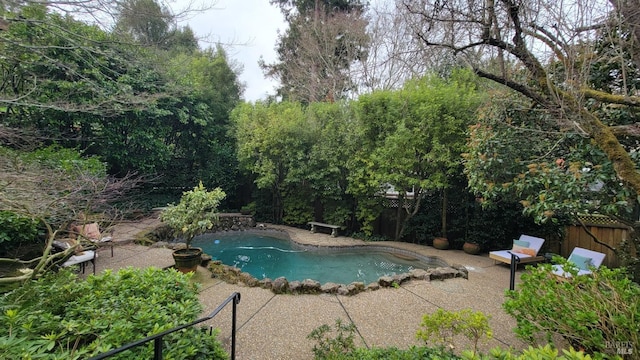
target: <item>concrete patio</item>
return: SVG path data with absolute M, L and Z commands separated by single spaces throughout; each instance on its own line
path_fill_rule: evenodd
M 234 292 L 242 294 L 238 309 L 236 359 L 313 359 L 313 341 L 307 339 L 307 335 L 322 324 L 334 325 L 336 319 L 354 323 L 357 327 L 356 340 L 359 346 L 376 347 L 393 346 L 403 348 L 421 343 L 414 337 L 423 316 L 440 308 L 450 310 L 471 309 L 491 316 L 490 324 L 494 335 L 492 340 L 481 346 L 485 351 L 495 346 L 521 348 L 526 346 L 516 338 L 512 331 L 516 322 L 502 310 L 504 292 L 509 286 L 509 266 L 496 265 L 485 255 L 473 256 L 457 250 L 438 250 L 432 247 L 403 243 L 386 242 L 383 244 L 411 250 L 429 256 L 438 256 L 450 264 L 462 264 L 469 270 L 469 279 L 451 279 L 443 281 L 414 280 L 403 284 L 398 288 L 385 288 L 351 296 L 329 295 L 277 295 L 269 290 L 229 284 L 210 277 L 209 271 L 201 267 L 194 276 L 202 285 L 200 299 L 204 307 L 203 316 L 208 314 Z M 136 234 L 158 223 L 156 218 L 118 225 L 114 231 L 115 249 L 112 258 L 108 248 L 99 250 L 97 272 L 107 269 L 117 269 L 130 266 L 143 268 L 150 266 L 165 268 L 174 265 L 170 249 L 141 246 L 131 243 Z M 362 241 L 344 237 L 334 238 L 327 234 L 313 233 L 300 229 L 268 225 L 273 229 L 287 232 L 293 240 L 304 244 L 329 246 L 350 245 L 364 245 Z M 220 338 L 228 347 L 231 331 L 231 305 L 210 321 L 212 326 L 221 329 Z M 461 338 L 455 345 L 460 349 L 471 347 Z

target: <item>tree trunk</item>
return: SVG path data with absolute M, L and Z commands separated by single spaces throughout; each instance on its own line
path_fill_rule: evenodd
M 396 226 L 394 240 L 399 242 L 401 234 L 404 229 L 404 225 L 403 212 L 402 208 L 403 206 L 404 198 L 400 196 L 398 196 L 398 206 L 396 212 Z
M 636 0 L 609 0 L 614 7 L 624 18 L 627 25 L 631 28 L 631 32 L 635 39 L 636 44 L 640 44 L 640 1 Z M 634 51 L 631 55 L 636 66 L 640 68 L 640 52 Z
M 447 196 L 446 189 L 443 188 L 442 193 L 442 206 L 441 221 L 442 219 L 441 228 L 441 233 L 442 237 L 447 237 Z

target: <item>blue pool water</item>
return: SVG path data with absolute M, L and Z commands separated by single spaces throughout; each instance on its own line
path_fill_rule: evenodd
M 427 269 L 430 265 L 420 261 L 400 258 L 391 254 L 369 249 L 305 249 L 288 240 L 248 233 L 231 234 L 209 234 L 201 236 L 193 240 L 192 246 L 201 248 L 215 260 L 220 260 L 223 264 L 235 266 L 259 279 L 268 278 L 274 279 L 282 276 L 286 277 L 289 281 L 311 279 L 324 283 L 329 282 L 348 284 L 355 281 L 369 283 L 377 281 L 380 276 L 406 273 L 415 268 Z

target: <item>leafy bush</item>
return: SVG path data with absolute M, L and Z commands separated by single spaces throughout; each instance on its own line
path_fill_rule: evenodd
M 344 325 L 338 318 L 333 333 L 330 326 L 325 324 L 315 329 L 307 338 L 317 341 L 313 348 L 315 359 L 322 360 L 374 360 L 381 359 L 404 360 L 493 360 L 580 360 L 603 359 L 622 359 L 618 356 L 610 356 L 596 352 L 592 357 L 581 351 L 577 351 L 573 349 L 559 351 L 548 344 L 543 347 L 530 347 L 519 353 L 511 349 L 505 350 L 498 347 L 491 350 L 488 355 L 479 353 L 475 350 L 463 350 L 460 355 L 454 354 L 450 348 L 445 348 L 446 341 L 441 341 L 437 347 L 417 346 L 411 346 L 406 349 L 399 349 L 395 347 L 379 348 L 356 348 L 354 342 L 354 336 L 356 328 L 354 324 Z M 466 310 L 454 312 L 440 310 L 432 315 L 425 315 L 422 326 L 417 335 L 421 338 L 436 338 L 449 339 L 450 334 L 454 332 L 461 333 L 470 339 L 477 340 L 483 337 L 491 338 L 491 332 L 489 328 L 487 318 L 483 313 Z M 443 325 L 445 334 L 438 330 L 438 324 Z
M 476 354 L 469 352 L 465 352 L 461 355 L 463 359 L 474 360 L 488 360 L 492 359 L 501 360 L 539 360 L 543 359 L 548 360 L 580 360 L 603 359 L 621 359 L 618 357 L 612 357 L 602 354 L 594 354 L 593 357 L 581 351 L 577 351 L 572 348 L 568 350 L 562 350 L 562 355 L 558 350 L 547 344 L 543 347 L 530 347 L 519 354 L 510 350 L 504 350 L 500 348 L 495 348 L 491 350 L 489 356 Z
M 355 349 L 354 338 L 356 327 L 352 322 L 345 326 L 340 319 L 337 319 L 335 323 L 335 337 L 330 337 L 331 333 L 331 326 L 324 324 L 314 330 L 308 335 L 308 339 L 316 340 L 317 344 L 313 348 L 314 355 L 318 359 L 332 359 L 343 354 L 347 354 L 353 352 Z
M 39 233 L 38 225 L 38 221 L 32 218 L 28 217 L 9 211 L 0 211 L 0 246 L 4 250 L 0 252 L 2 253 L 9 248 L 15 247 L 22 243 L 28 243 L 37 241 Z
M 332 202 L 325 205 L 325 208 L 323 214 L 324 219 L 327 223 L 332 224 L 340 225 L 344 229 L 345 226 L 352 217 L 353 214 L 350 208 L 346 206 L 342 206 L 337 202 Z
M 356 348 L 352 353 L 332 357 L 322 358 L 315 358 L 318 359 L 347 360 L 376 360 L 381 359 L 404 360 L 417 360 L 421 359 L 446 360 L 458 360 L 462 358 L 450 352 L 440 348 L 433 348 L 421 346 L 412 346 L 407 349 L 399 349 L 395 347 L 381 348 L 373 348 L 369 349 L 365 348 Z
M 367 235 L 367 233 L 363 232 L 356 232 L 351 234 L 352 239 L 353 238 L 358 239 L 370 242 L 383 241 L 388 241 L 391 239 L 387 236 L 383 235 Z
M 77 277 L 68 271 L 48 275 L 39 280 L 30 282 L 0 298 L 0 358 L 10 359 L 25 358 L 69 359 L 88 358 L 145 337 L 196 320 L 202 309 L 197 297 L 197 285 L 189 282 L 189 276 L 177 272 L 150 268 L 145 270 L 123 269 L 115 273 L 107 271 L 98 276 L 89 276 L 86 281 L 78 281 Z M 163 352 L 166 358 L 189 359 L 222 359 L 227 357 L 216 337 L 198 328 L 191 327 L 164 337 Z M 148 359 L 153 357 L 153 342 L 112 357 L 116 359 Z
M 194 189 L 184 192 L 178 204 L 176 205 L 171 204 L 164 209 L 161 214 L 161 220 L 173 229 L 175 235 L 179 237 L 183 237 L 188 247 L 195 236 L 202 234 L 213 227 L 218 220 L 218 207 L 220 203 L 226 196 L 225 192 L 218 188 L 208 191 L 201 181 Z
M 542 335 L 542 341 L 549 343 L 555 339 L 554 335 L 560 335 L 576 348 L 584 349 L 588 352 L 598 352 L 615 356 L 618 350 L 616 344 L 627 344 L 628 350 L 635 354 L 640 354 L 640 286 L 629 279 L 622 269 L 609 269 L 603 266 L 593 272 L 592 276 L 576 276 L 578 268 L 557 257 L 557 261 L 573 274 L 572 278 L 560 280 L 551 273 L 552 269 L 550 264 L 544 264 L 534 268 L 529 268 L 529 272 L 522 275 L 522 282 L 517 290 L 507 292 L 507 301 L 502 305 L 508 313 L 516 318 L 517 322 L 515 333 L 521 338 L 530 343 L 536 343 Z
M 477 352 L 478 344 L 482 339 L 492 339 L 492 333 L 488 322 L 489 318 L 481 312 L 475 312 L 470 309 L 465 309 L 455 312 L 438 309 L 435 313 L 424 315 L 419 329 L 416 334 L 416 337 L 426 342 L 430 341 L 434 341 L 437 346 L 454 348 L 454 338 L 458 335 L 462 335 L 473 342 L 474 346 L 473 351 Z
M 307 222 L 314 220 L 313 215 L 314 210 L 308 201 L 309 196 L 305 191 L 301 190 L 296 194 L 291 194 L 283 199 L 283 222 L 288 225 L 306 225 Z
M 69 173 L 76 173 L 79 171 L 102 177 L 106 175 L 106 165 L 99 158 L 94 156 L 90 157 L 83 157 L 79 151 L 72 149 L 68 149 L 53 145 L 48 147 L 31 152 L 25 153 L 23 157 L 25 161 L 36 162 L 44 167 L 54 169 L 60 169 Z
M 405 359 L 409 360 L 414 359 L 439 359 L 443 360 L 456 359 L 461 359 L 450 352 L 440 348 L 416 347 L 411 347 L 405 350 L 394 348 L 396 347 L 382 348 L 356 348 L 354 340 L 356 327 L 352 322 L 347 325 L 342 323 L 342 320 L 337 319 L 333 330 L 329 325 L 324 324 L 312 331 L 307 338 L 317 341 L 312 350 L 317 360 L 355 360 L 394 359 L 401 360 Z

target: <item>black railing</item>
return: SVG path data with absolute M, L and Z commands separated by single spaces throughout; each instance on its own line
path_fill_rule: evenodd
M 515 288 L 515 277 L 518 264 L 520 261 L 520 257 L 519 257 L 515 254 L 512 252 L 510 252 L 511 256 L 510 271 L 510 285 L 509 290 L 514 290 Z
M 240 293 L 236 292 L 230 296 L 211 313 L 207 316 L 187 324 L 176 327 L 148 337 L 128 344 L 116 349 L 111 350 L 91 358 L 90 360 L 106 359 L 114 355 L 146 343 L 152 341 L 154 342 L 154 360 L 162 360 L 162 338 L 166 335 L 200 323 L 211 319 L 215 316 L 227 305 L 232 301 L 232 321 L 231 344 L 231 360 L 235 360 L 236 327 L 236 306 L 240 301 Z

